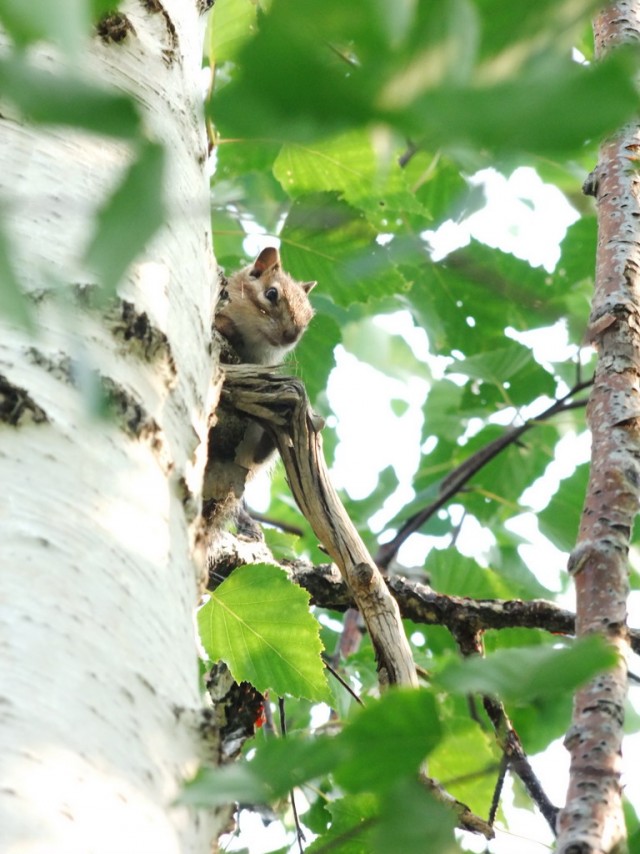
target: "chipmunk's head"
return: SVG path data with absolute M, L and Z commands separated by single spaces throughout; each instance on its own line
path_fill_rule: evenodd
M 282 269 L 278 250 L 274 247 L 266 247 L 253 263 L 230 277 L 227 287 L 228 301 L 216 316 L 216 327 L 230 342 L 243 361 L 264 364 L 278 364 L 299 341 L 307 327 L 314 313 L 307 296 L 317 282 L 298 282 Z

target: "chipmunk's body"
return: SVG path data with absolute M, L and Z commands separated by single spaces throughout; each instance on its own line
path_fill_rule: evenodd
M 223 285 L 220 305 L 215 318 L 215 331 L 224 338 L 220 361 L 278 365 L 300 340 L 314 313 L 307 295 L 316 282 L 299 283 L 282 270 L 277 248 L 270 247 L 263 250 L 254 263 L 233 274 Z M 221 403 L 216 414 L 216 424 L 209 430 L 208 456 L 203 489 L 203 513 L 217 529 L 225 519 L 236 515 L 239 530 L 254 537 L 257 527 L 240 505 L 245 483 L 274 456 L 275 447 L 271 438 L 258 423 Z

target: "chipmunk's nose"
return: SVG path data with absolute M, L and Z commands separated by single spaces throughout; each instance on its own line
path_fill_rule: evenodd
M 283 343 L 292 344 L 296 342 L 299 338 L 300 330 L 294 327 L 291 327 L 283 330 L 282 337 Z

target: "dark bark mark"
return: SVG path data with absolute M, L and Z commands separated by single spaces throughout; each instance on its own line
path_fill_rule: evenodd
M 117 306 L 108 318 L 111 323 L 111 330 L 114 336 L 127 343 L 129 351 L 149 362 L 164 359 L 167 366 L 170 382 L 175 379 L 177 372 L 169 340 L 164 332 L 152 324 L 146 312 L 138 312 L 133 304 L 123 299 Z
M 171 66 L 175 60 L 179 47 L 179 41 L 176 29 L 170 15 L 159 0 L 142 0 L 142 7 L 150 14 L 157 14 L 161 15 L 164 21 L 166 31 L 167 45 L 162 51 L 163 60 L 167 66 Z
M 122 43 L 129 35 L 135 36 L 136 32 L 134 27 L 127 16 L 118 12 L 105 14 L 96 25 L 96 34 L 106 43 Z
M 24 426 L 31 423 L 36 424 L 48 423 L 49 419 L 46 413 L 33 399 L 26 390 L 13 384 L 4 376 L 0 374 L 0 423 L 4 423 L 13 427 Z

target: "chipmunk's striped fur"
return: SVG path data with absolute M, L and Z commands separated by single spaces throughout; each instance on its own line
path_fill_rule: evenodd
M 223 281 L 220 304 L 215 318 L 215 331 L 224 338 L 220 361 L 278 365 L 300 340 L 314 313 L 307 296 L 316 282 L 299 283 L 282 269 L 278 250 L 272 246 L 262 251 L 254 262 Z M 203 513 L 215 530 L 226 520 L 236 516 L 239 533 L 258 537 L 259 527 L 250 518 L 240 503 L 246 482 L 273 457 L 275 447 L 269 435 L 254 421 L 221 404 L 216 413 L 216 423 L 209 431 L 208 456 L 203 489 Z

